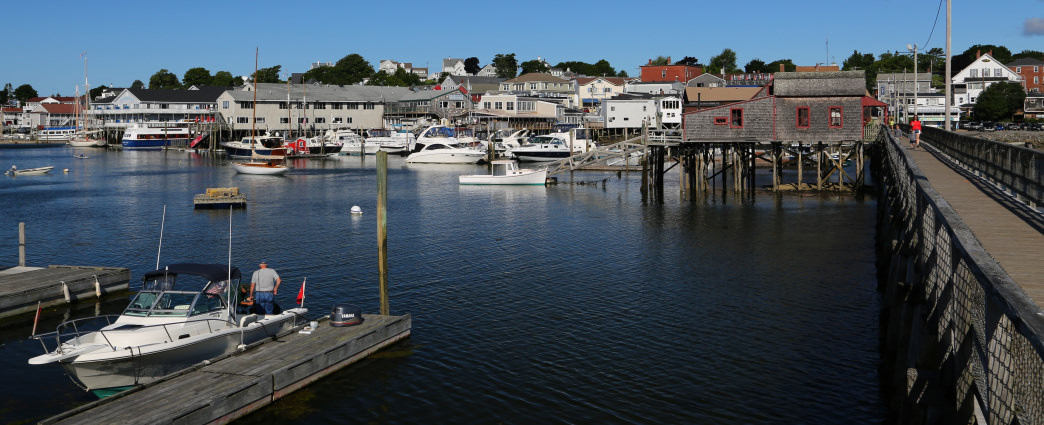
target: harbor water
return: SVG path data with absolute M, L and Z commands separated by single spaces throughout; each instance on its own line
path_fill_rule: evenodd
M 873 245 L 876 200 L 856 196 L 758 193 L 753 200 L 715 198 L 693 202 L 679 200 L 676 171 L 670 173 L 663 203 L 642 202 L 639 173 L 581 172 L 559 175 L 560 184 L 546 187 L 458 186 L 457 175 L 484 172 L 479 165 L 406 165 L 401 157 L 389 157 L 388 180 L 389 291 L 392 314 L 412 314 L 413 336 L 240 420 L 245 423 L 495 424 L 882 423 L 886 415 L 877 375 L 879 322 Z M 125 152 L 60 147 L 39 149 L 0 149 L 0 168 L 56 166 L 48 176 L 0 176 L 0 266 L 18 264 L 18 222 L 26 222 L 28 266 L 83 265 L 131 268 L 133 289 L 145 271 L 173 262 L 231 263 L 250 274 L 264 258 L 284 279 L 276 301 L 290 306 L 307 277 L 305 306 L 318 318 L 340 303 L 358 304 L 365 313 L 378 313 L 376 158 L 352 156 L 292 161 L 293 172 L 283 177 L 237 175 L 224 158 L 182 151 Z M 56 367 L 29 367 L 27 359 L 42 352 L 39 342 L 29 339 L 33 321 L 22 317 L 0 327 L 6 384 L 0 387 L 0 422 L 32 422 L 93 400 Z M 249 199 L 244 210 L 194 210 L 192 197 L 210 187 L 238 187 Z M 123 311 L 126 296 L 105 302 L 46 312 L 39 331 L 49 332 L 64 318 Z M 363 215 L 348 213 L 357 204 Z

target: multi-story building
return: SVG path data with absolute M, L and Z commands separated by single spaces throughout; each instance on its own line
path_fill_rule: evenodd
M 476 106 L 474 115 L 481 126 L 493 130 L 508 128 L 525 128 L 540 132 L 550 131 L 555 123 L 568 122 L 566 118 L 566 108 L 562 103 L 562 99 L 535 97 L 511 93 L 491 93 L 482 96 L 481 100 Z M 576 125 L 580 122 L 570 122 Z
M 992 84 L 1003 82 L 1012 82 L 1023 85 L 1022 77 L 1013 70 L 998 61 L 988 53 L 977 55 L 976 60 L 954 75 L 950 83 L 954 91 L 952 95 L 954 100 L 953 104 L 959 106 L 963 109 L 970 111 L 983 91 Z
M 641 81 L 645 82 L 664 81 L 672 81 L 687 82 L 691 79 L 703 74 L 704 70 L 703 66 L 698 64 L 693 66 L 687 65 L 653 65 L 650 59 L 648 64 L 640 67 L 640 71 Z M 670 57 L 667 62 L 670 63 Z
M 500 87 L 500 91 L 536 97 L 561 98 L 567 99 L 566 107 L 571 108 L 575 108 L 580 107 L 576 98 L 575 82 L 556 77 L 546 73 L 527 73 L 512 79 L 501 82 Z
M 1021 58 L 1005 65 L 1022 78 L 1025 90 L 1029 93 L 1040 93 L 1044 92 L 1044 61 L 1033 58 Z

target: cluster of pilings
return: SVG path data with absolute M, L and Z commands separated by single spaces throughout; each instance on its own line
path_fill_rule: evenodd
M 751 195 L 760 187 L 774 191 L 857 191 L 864 187 L 867 144 L 862 141 L 797 144 L 776 141 L 770 142 L 751 141 L 650 143 L 644 157 L 642 194 L 662 199 L 666 173 L 680 164 L 679 189 L 684 199 L 697 200 L 719 191 Z M 759 169 L 766 169 L 768 172 L 755 173 Z M 796 172 L 785 173 L 788 168 Z

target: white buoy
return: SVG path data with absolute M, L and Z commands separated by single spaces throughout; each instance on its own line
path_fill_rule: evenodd
M 69 169 L 68 168 L 64 168 L 66 169 L 63 169 L 63 173 L 69 173 Z
M 350 212 L 350 214 L 356 215 L 360 215 L 364 213 L 363 212 L 362 209 L 358 206 L 352 206 Z

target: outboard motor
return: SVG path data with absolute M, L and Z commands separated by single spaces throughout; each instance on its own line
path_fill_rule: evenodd
M 343 327 L 361 324 L 364 320 L 360 308 L 356 306 L 347 304 L 335 304 L 330 315 L 330 325 L 334 327 Z

